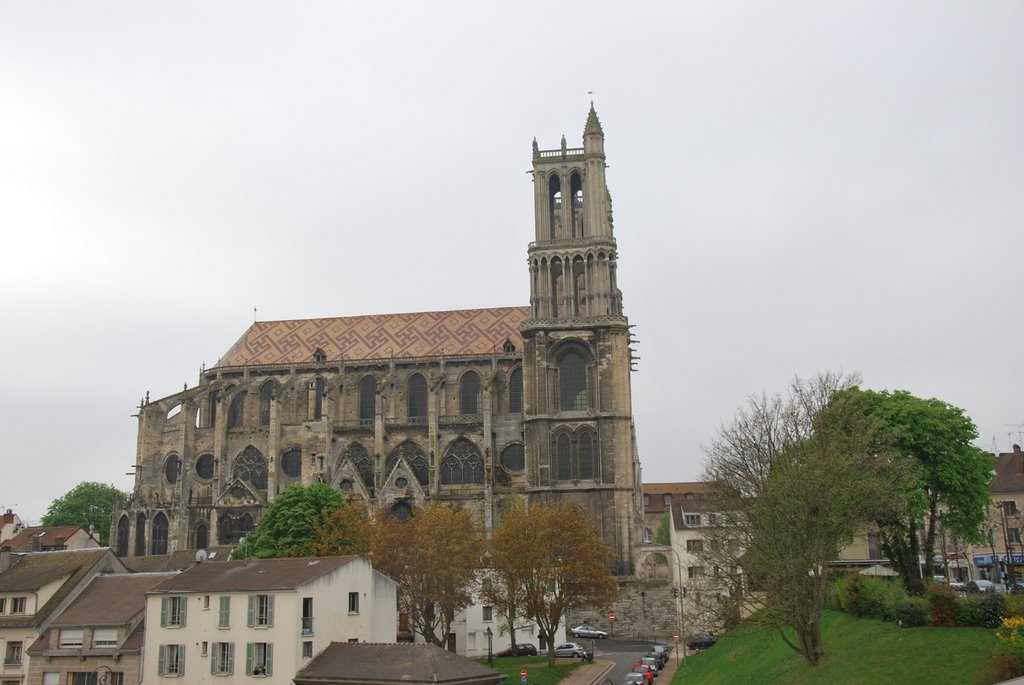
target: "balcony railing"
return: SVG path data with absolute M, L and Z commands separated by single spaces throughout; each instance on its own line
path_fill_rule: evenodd
M 459 414 L 457 415 L 445 415 L 441 417 L 440 422 L 443 425 L 467 425 L 482 424 L 482 414 Z

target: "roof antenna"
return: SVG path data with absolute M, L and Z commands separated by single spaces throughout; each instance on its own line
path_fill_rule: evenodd
M 254 324 L 257 320 L 257 308 L 254 304 L 253 310 L 254 314 Z

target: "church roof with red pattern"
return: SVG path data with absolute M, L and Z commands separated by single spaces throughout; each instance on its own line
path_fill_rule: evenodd
M 518 326 L 531 315 L 529 306 L 448 311 L 255 322 L 217 363 L 216 367 L 231 367 L 314 363 L 317 348 L 323 352 L 323 363 L 385 359 L 483 355 L 502 351 L 506 340 L 510 341 L 518 352 L 524 344 Z

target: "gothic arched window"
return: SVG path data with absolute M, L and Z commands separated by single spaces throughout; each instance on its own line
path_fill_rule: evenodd
M 162 511 L 154 517 L 152 528 L 151 554 L 156 555 L 162 555 L 167 553 L 168 543 L 168 521 L 166 516 Z
M 319 376 L 317 376 L 314 383 L 314 390 L 315 394 L 314 403 L 314 420 L 321 420 L 323 412 L 323 396 L 326 385 L 325 379 Z
M 270 424 L 271 406 L 276 388 L 276 384 L 273 380 L 268 380 L 260 387 L 260 426 L 266 426 Z
M 571 207 L 572 237 L 576 238 L 580 238 L 584 237 L 583 215 L 583 195 L 581 178 L 578 172 L 573 172 L 570 178 L 570 191 L 572 203 Z
M 359 383 L 358 387 L 359 401 L 359 419 L 361 423 L 371 423 L 374 421 L 376 410 L 375 398 L 377 389 L 377 380 L 373 375 L 367 375 Z
M 586 410 L 589 406 L 586 369 L 584 358 L 574 351 L 570 351 L 561 358 L 558 367 L 560 410 L 565 411 L 571 411 Z
M 386 471 L 389 476 L 400 458 L 404 459 L 420 484 L 424 486 L 429 485 L 429 464 L 427 458 L 419 447 L 413 441 L 405 441 L 395 450 L 387 460 Z
M 408 415 L 410 419 L 424 418 L 428 415 L 427 386 L 427 382 L 422 374 L 416 373 L 409 378 L 407 391 L 408 395 L 407 399 L 408 403 Z
M 441 465 L 441 483 L 445 485 L 464 484 L 482 484 L 484 480 L 484 464 L 477 448 L 470 441 L 463 439 L 458 439 L 449 449 Z
M 263 490 L 267 488 L 268 471 L 266 459 L 258 449 L 249 444 L 237 457 L 234 464 L 233 477 L 247 481 L 258 489 Z
M 559 238 L 561 217 L 561 183 L 558 174 L 552 174 L 549 178 L 548 182 L 550 235 L 550 239 L 553 240 Z
M 146 556 L 145 534 L 147 522 L 146 515 L 143 513 L 138 513 L 136 520 L 134 555 L 137 556 Z
M 359 474 L 366 487 L 372 490 L 374 486 L 374 478 L 373 467 L 369 456 L 365 448 L 360 443 L 352 443 L 347 449 L 344 455 L 350 462 Z
M 181 459 L 176 455 L 170 455 L 165 462 L 164 473 L 166 479 L 169 484 L 174 485 L 178 480 L 181 470 Z
M 208 529 L 205 523 L 200 523 L 195 527 L 194 534 L 194 548 L 201 549 L 207 547 L 209 543 Z
M 568 435 L 564 433 L 558 436 L 556 445 L 557 473 L 557 479 L 563 481 L 567 481 L 572 479 L 571 441 Z
M 241 391 L 233 397 L 229 406 L 228 415 L 228 427 L 231 428 L 241 427 L 243 425 L 244 413 L 244 407 L 246 395 L 246 391 Z
M 593 441 L 591 434 L 585 431 L 579 438 L 577 447 L 578 451 L 578 476 L 580 480 L 592 480 L 594 476 Z
M 412 507 L 407 501 L 398 501 L 390 508 L 390 516 L 400 521 L 408 521 L 412 516 Z
M 479 401 L 481 386 L 480 376 L 475 371 L 470 371 L 462 375 L 460 382 L 460 413 L 466 415 L 475 415 L 480 413 L 480 405 Z
M 523 411 L 523 375 L 522 368 L 516 368 L 511 374 L 509 380 L 509 413 L 519 413 Z
M 214 390 L 209 393 L 207 402 L 208 410 L 207 414 L 208 418 L 207 423 L 208 428 L 213 428 L 216 426 L 217 414 L 217 406 L 219 398 L 219 390 Z
M 281 458 L 281 465 L 284 475 L 290 478 L 298 478 L 301 474 L 301 465 L 302 457 L 301 450 L 297 449 L 290 449 L 283 454 Z
M 122 515 L 118 521 L 117 527 L 116 548 L 116 554 L 120 557 L 126 557 L 128 554 L 129 538 L 129 532 L 130 524 L 127 515 Z

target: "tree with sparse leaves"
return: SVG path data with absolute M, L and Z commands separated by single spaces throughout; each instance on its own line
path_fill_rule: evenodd
M 744 610 L 759 609 L 758 618 L 776 630 L 786 644 L 803 656 L 808 664 L 817 665 L 824 653 L 820 620 L 831 577 L 829 564 L 863 527 L 900 509 L 904 494 L 917 476 L 916 464 L 888 446 L 864 396 L 849 390 L 856 387 L 857 378 L 823 374 L 807 380 L 795 379 L 787 395 L 755 396 L 721 429 L 706 451 L 704 480 L 710 485 L 708 507 L 716 513 L 716 528 L 708 530 L 701 555 L 709 573 L 721 584 L 722 593 L 702 593 L 707 611 L 717 604 L 721 612 L 735 616 L 738 603 L 745 603 Z
M 371 527 L 370 558 L 375 569 L 393 579 L 397 583 L 399 610 L 407 614 L 412 629 L 430 643 L 444 648 L 456 613 L 472 604 L 482 563 L 484 541 L 482 533 L 467 510 L 434 503 L 414 511 L 410 519 L 403 521 L 379 511 Z
M 539 629 L 549 636 L 556 635 L 570 607 L 591 607 L 603 609 L 613 600 L 617 591 L 617 585 L 608 568 L 611 550 L 580 509 L 563 500 L 548 503 L 534 502 L 526 508 L 524 516 L 513 516 L 503 520 L 498 533 L 518 543 L 516 549 L 523 588 L 523 607 L 527 615 L 535 619 Z M 548 645 L 548 659 L 550 667 L 555 665 L 554 643 L 552 639 Z
M 116 502 L 126 500 L 128 495 L 112 485 L 95 482 L 82 482 L 50 504 L 40 522 L 43 527 L 77 525 L 87 529 L 92 525 L 101 545 L 108 545 L 112 515 Z
M 525 502 L 512 497 L 501 515 L 501 522 L 494 532 L 489 542 L 485 569 L 482 576 L 481 595 L 485 602 L 492 606 L 497 614 L 502 630 L 508 633 L 514 654 L 516 645 L 516 623 L 525 616 L 525 587 L 524 580 L 528 570 L 524 565 L 524 555 L 520 552 L 529 541 L 522 539 L 522 533 L 530 528 L 525 520 L 528 515 Z

